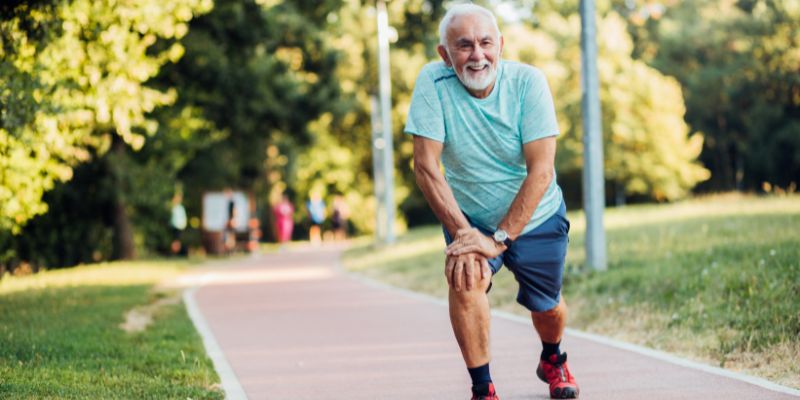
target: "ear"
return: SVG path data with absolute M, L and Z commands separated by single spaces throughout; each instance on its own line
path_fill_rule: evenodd
M 503 50 L 504 46 L 504 38 L 501 34 L 500 39 L 500 50 L 499 55 L 502 55 Z
M 442 59 L 448 67 L 452 67 L 452 63 L 450 59 L 446 49 L 445 46 L 441 44 L 437 46 L 437 51 Z

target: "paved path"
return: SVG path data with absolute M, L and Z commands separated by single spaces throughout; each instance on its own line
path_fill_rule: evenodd
M 339 252 L 333 248 L 313 251 L 297 251 L 234 261 L 220 265 L 205 276 L 207 283 L 194 293 L 197 306 L 248 399 L 441 399 L 469 399 L 469 381 L 449 324 L 447 309 L 442 303 L 370 283 L 339 272 L 336 268 Z M 582 399 L 799 399 L 791 394 L 774 391 L 735 379 L 682 366 L 573 335 L 566 335 L 563 346 L 570 356 L 570 365 L 580 384 Z M 495 316 L 492 321 L 492 374 L 502 400 L 548 398 L 546 386 L 534 376 L 540 344 L 530 325 L 513 319 Z

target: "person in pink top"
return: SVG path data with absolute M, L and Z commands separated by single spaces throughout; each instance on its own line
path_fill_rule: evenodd
M 276 231 L 278 242 L 282 244 L 290 241 L 294 225 L 293 216 L 294 212 L 294 208 L 287 195 L 283 194 L 280 202 L 279 202 L 273 206 L 273 212 L 275 220 Z

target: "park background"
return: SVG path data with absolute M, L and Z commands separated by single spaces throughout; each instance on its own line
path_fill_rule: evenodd
M 200 257 L 201 194 L 232 187 L 253 195 L 267 242 L 272 239 L 270 206 L 286 190 L 298 211 L 295 238 L 306 238 L 305 200 L 311 191 L 320 191 L 327 200 L 341 193 L 352 210 L 352 234 L 367 235 L 374 233 L 376 204 L 372 179 L 370 97 L 378 92 L 375 3 L 352 1 L 204 0 L 72 1 L 8 1 L 0 5 L 0 107 L 0 270 L 3 313 L 10 322 L 17 311 L 59 298 L 51 291 L 36 292 L 20 276 L 34 272 L 116 260 L 149 260 L 168 254 L 170 201 L 176 191 L 182 191 L 190 222 L 185 238 L 193 257 Z M 800 176 L 800 5 L 795 1 L 741 0 L 647 1 L 598 1 L 597 34 L 607 204 L 613 208 L 609 213 L 609 273 L 588 272 L 574 236 L 568 263 L 567 291 L 576 298 L 576 324 L 605 333 L 632 329 L 644 332 L 631 340 L 686 353 L 725 367 L 731 356 L 763 375 L 799 387 L 800 285 L 800 198 L 795 194 Z M 349 253 L 349 268 L 410 287 L 415 271 L 419 282 L 438 282 L 438 259 L 418 271 L 391 261 L 405 243 L 432 242 L 434 218 L 413 180 L 411 141 L 402 132 L 416 75 L 424 64 L 436 59 L 437 27 L 447 1 L 389 1 L 395 176 L 398 232 L 410 230 L 397 247 L 380 249 L 365 244 Z M 556 169 L 574 222 L 572 235 L 580 235 L 581 175 L 583 162 L 578 1 L 568 0 L 483 1 L 497 11 L 505 43 L 504 58 L 533 64 L 544 71 L 552 90 L 561 131 Z M 137 281 L 134 302 L 148 302 L 148 286 L 175 269 L 186 268 L 184 261 L 168 261 L 168 269 L 123 261 L 120 268 L 153 272 Z M 7 340 L 19 349 L 0 354 L 2 368 L 43 355 L 22 349 L 31 343 Z M 605 327 L 633 314 L 653 317 L 630 326 Z M 785 355 L 777 373 L 761 365 L 768 354 Z M 710 333 L 695 347 L 681 345 L 699 332 Z M 200 362 L 192 364 L 208 382 L 211 375 Z M 673 335 L 673 339 L 648 342 L 655 335 Z M 130 275 L 110 273 L 123 283 Z M 425 260 L 433 249 L 417 252 Z M 15 330 L 9 321 L 3 332 Z

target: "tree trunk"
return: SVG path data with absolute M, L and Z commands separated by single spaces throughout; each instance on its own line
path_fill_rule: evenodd
M 622 207 L 626 205 L 626 196 L 624 184 L 619 182 L 615 182 L 614 186 L 615 190 L 615 206 Z
M 118 259 L 128 260 L 133 259 L 136 257 L 133 236 L 133 231 L 129 216 L 126 210 L 126 206 L 124 201 L 117 195 L 114 207 L 114 233 L 116 240 Z
M 113 140 L 112 149 L 113 154 L 108 159 L 111 164 L 110 169 L 112 173 L 115 188 L 114 199 L 113 224 L 117 259 L 128 260 L 136 258 L 133 231 L 132 225 L 127 211 L 127 207 L 125 199 L 126 188 L 123 167 L 126 155 L 126 145 L 122 139 L 115 135 Z

